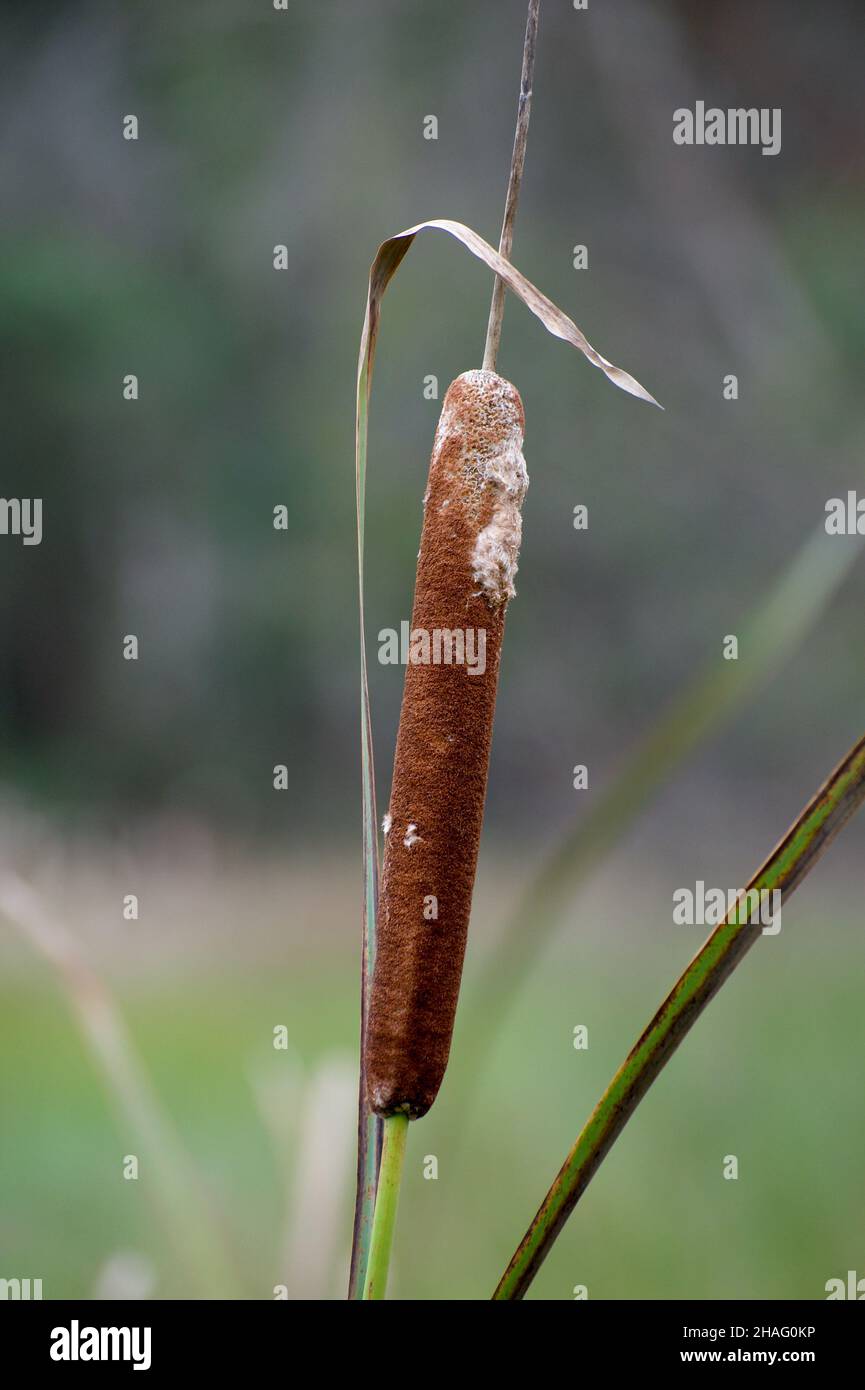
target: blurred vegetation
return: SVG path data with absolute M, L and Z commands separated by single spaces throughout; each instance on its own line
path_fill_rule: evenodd
M 366 269 L 381 238 L 425 215 L 453 215 L 495 237 L 510 146 L 523 5 L 333 4 L 279 13 L 222 0 L 209 4 L 58 5 L 47 15 L 9 6 L 0 18 L 12 79 L 3 96 L 0 290 L 6 495 L 44 496 L 45 538 L 40 548 L 0 547 L 0 742 L 9 781 L 49 810 L 113 824 L 117 815 L 175 811 L 257 837 L 299 827 L 355 835 L 357 766 L 351 476 L 353 375 Z M 516 260 L 613 358 L 636 371 L 669 407 L 663 418 L 621 398 L 510 303 L 501 362 L 526 399 L 530 474 L 519 602 L 513 606 L 488 824 L 512 834 L 552 834 L 570 810 L 569 762 L 574 745 L 606 776 L 620 747 L 745 613 L 755 585 L 767 584 L 820 517 L 826 497 L 863 484 L 861 257 L 863 136 L 855 66 L 862 11 L 840 2 L 826 24 L 807 6 L 623 4 L 600 16 L 546 6 Z M 430 240 L 405 264 L 387 310 L 372 417 L 368 590 L 381 775 L 386 778 L 401 686 L 400 670 L 376 668 L 374 634 L 408 614 L 425 466 L 438 405 L 421 396 L 428 372 L 446 382 L 480 357 L 489 279 L 456 248 Z M 839 723 L 854 737 L 864 656 L 848 636 L 859 609 L 858 589 L 847 592 L 794 675 L 771 691 L 772 719 L 748 722 L 706 764 L 714 795 L 734 799 L 743 762 L 760 776 L 804 725 L 827 748 Z M 702 93 L 710 100 L 783 106 L 783 153 L 673 147 L 670 107 Z M 142 659 L 134 670 L 119 658 L 123 633 L 140 635 Z M 269 769 L 288 762 L 292 792 L 274 796 Z M 576 501 L 589 505 L 590 531 L 576 536 L 570 522 Z M 121 117 L 133 110 L 141 123 L 138 143 L 121 139 Z M 740 375 L 740 401 L 721 400 L 725 372 Z M 123 402 L 121 379 L 138 373 L 141 400 Z M 571 246 L 589 245 L 589 272 L 572 270 Z M 438 114 L 439 141 L 422 140 L 422 117 Z M 290 270 L 272 270 L 274 244 L 288 245 Z M 809 102 L 801 101 L 801 54 L 809 53 Z M 273 531 L 274 505 L 288 506 L 288 531 Z
M 536 1281 L 531 1297 L 567 1300 L 580 1282 L 592 1298 L 822 1298 L 826 1280 L 857 1266 L 865 1236 L 861 1193 L 862 1120 L 855 1100 L 861 1044 L 861 954 L 859 936 L 834 919 L 829 951 L 824 920 L 796 904 L 785 913 L 784 950 L 762 943 L 721 994 L 654 1088 L 591 1186 Z M 412 1127 L 395 1253 L 394 1298 L 487 1298 L 587 1113 L 689 949 L 680 932 L 625 943 L 617 956 L 606 941 L 584 941 L 532 979 L 482 1078 L 467 1076 L 460 1063 L 478 1019 L 461 1014 L 452 1062 L 440 1101 L 426 1120 Z M 299 1141 L 284 1174 L 256 1104 L 252 1079 L 265 1063 L 270 1020 L 287 1019 L 306 1068 L 354 1048 L 355 971 L 331 961 L 307 961 L 302 971 L 209 973 L 176 986 L 126 986 L 122 996 L 136 1037 L 168 1108 L 198 1163 L 205 1191 L 216 1200 L 245 1297 L 267 1298 L 292 1273 L 281 1258 L 284 1181 L 297 1178 Z M 190 1297 L 190 1290 L 152 1215 L 147 1168 L 136 1182 L 123 1182 L 119 1166 L 127 1148 L 58 996 L 21 982 L 2 990 L 3 1189 L 0 1198 L 4 1268 L 44 1278 L 45 1298 L 90 1297 L 108 1257 L 130 1251 L 147 1260 L 154 1297 Z M 327 1294 L 344 1297 L 350 1225 L 351 1143 L 342 1145 L 342 1184 L 329 1194 L 338 1212 L 340 1242 L 328 1270 Z M 572 1050 L 575 1023 L 589 1026 L 589 1051 Z M 739 1159 L 739 1180 L 723 1179 L 723 1161 L 731 1153 Z M 427 1154 L 440 1160 L 436 1182 L 422 1176 Z M 455 1103 L 468 1091 L 470 1107 Z

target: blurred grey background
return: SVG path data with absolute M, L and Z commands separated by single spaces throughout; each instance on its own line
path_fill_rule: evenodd
M 5 495 L 44 496 L 43 546 L 2 545 L 2 738 L 10 782 L 23 794 L 112 825 L 117 814 L 174 812 L 247 834 L 357 833 L 357 707 L 353 532 L 353 381 L 367 267 L 383 236 L 428 216 L 454 216 L 496 241 L 512 137 L 523 4 L 292 4 L 286 13 L 218 0 L 205 4 L 3 6 L 2 178 Z M 713 653 L 820 518 L 826 498 L 862 484 L 862 112 L 856 75 L 863 23 L 859 6 L 794 4 L 612 4 L 579 14 L 564 0 L 544 6 L 527 169 L 513 258 L 607 354 L 640 377 L 667 407 L 663 417 L 622 396 L 511 301 L 500 364 L 525 397 L 530 475 L 519 600 L 512 609 L 496 747 L 491 825 L 514 836 L 548 834 L 572 806 L 568 765 L 589 760 L 599 781 L 695 666 Z M 412 251 L 386 301 L 371 422 L 368 529 L 369 632 L 408 617 L 425 469 L 439 405 L 421 395 L 427 373 L 446 383 L 481 357 L 490 276 L 442 234 L 428 234 Z M 855 634 L 859 587 L 852 583 L 806 650 L 700 765 L 713 794 L 739 809 L 772 780 L 817 773 L 858 729 L 865 664 Z M 674 146 L 671 111 L 700 99 L 722 106 L 782 107 L 783 151 Z M 402 674 L 374 668 L 374 708 L 386 775 Z M 143 656 L 136 669 L 117 659 L 123 633 L 139 633 Z M 292 792 L 275 798 L 268 769 L 290 763 Z M 575 535 L 570 518 L 578 501 L 590 507 L 590 531 Z M 121 399 L 125 373 L 139 374 L 140 401 Z M 125 113 L 139 116 L 138 143 L 120 138 Z M 273 271 L 272 247 L 287 244 L 291 269 Z M 288 506 L 288 532 L 273 532 L 272 506 Z M 739 376 L 739 401 L 721 399 L 726 373 Z M 589 270 L 572 269 L 573 245 L 588 246 Z M 438 115 L 439 140 L 422 139 L 426 113 Z

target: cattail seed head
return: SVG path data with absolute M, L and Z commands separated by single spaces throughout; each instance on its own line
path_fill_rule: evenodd
M 451 659 L 407 665 L 385 842 L 375 964 L 366 1037 L 366 1069 L 369 1105 L 376 1114 L 424 1115 L 436 1097 L 447 1063 L 461 976 L 483 814 L 505 609 L 514 589 L 521 533 L 521 506 L 528 482 L 522 448 L 525 414 L 516 388 L 492 371 L 466 371 L 452 383 L 445 397 L 432 451 L 412 615 L 412 632 L 455 634 L 484 632 L 484 668 Z

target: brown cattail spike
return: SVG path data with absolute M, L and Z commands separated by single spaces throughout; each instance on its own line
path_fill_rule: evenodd
M 434 1101 L 446 1068 L 458 997 L 482 822 L 505 610 L 513 590 L 521 535 L 521 506 L 528 482 L 522 448 L 525 415 L 517 389 L 492 371 L 474 370 L 457 377 L 446 394 L 432 452 L 417 573 L 410 648 L 398 734 L 390 806 L 384 825 L 386 833 L 375 964 L 367 1028 L 366 1065 L 369 1104 L 376 1114 L 422 1116 Z

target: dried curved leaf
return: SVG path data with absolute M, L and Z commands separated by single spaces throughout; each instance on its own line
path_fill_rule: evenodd
M 578 349 L 616 385 L 626 392 L 662 408 L 652 395 L 630 374 L 611 363 L 597 352 L 574 322 L 486 241 L 466 225 L 449 219 L 435 219 L 418 224 L 381 243 L 370 271 L 368 304 L 362 337 L 358 375 L 360 379 L 365 361 L 371 370 L 380 315 L 380 301 L 389 282 L 418 233 L 429 228 L 448 232 L 492 270 L 526 305 L 553 335 L 562 339 Z

